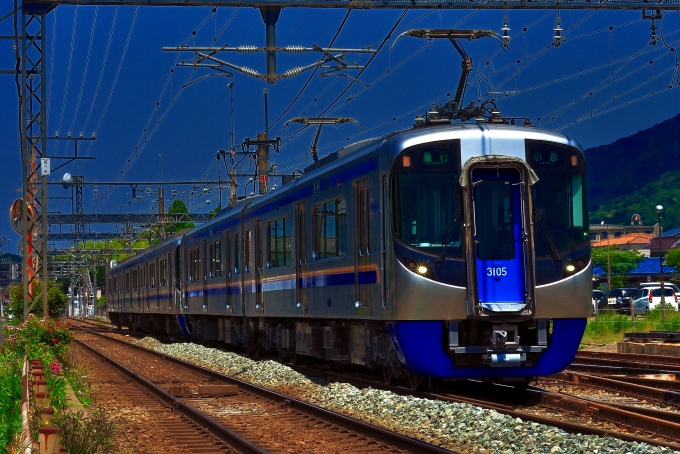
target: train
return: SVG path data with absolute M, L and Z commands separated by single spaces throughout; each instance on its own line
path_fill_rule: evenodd
M 364 366 L 382 374 L 386 382 L 405 379 L 414 388 L 429 378 L 449 380 L 473 378 L 514 384 L 563 370 L 573 361 L 590 314 L 591 270 L 585 160 L 580 145 L 571 137 L 531 126 L 492 121 L 430 124 L 422 121 L 412 128 L 348 145 L 315 161 L 294 179 L 265 194 L 241 199 L 221 210 L 212 220 L 175 236 L 111 267 L 107 274 L 107 311 L 112 323 L 140 332 L 241 346 L 250 355 L 276 354 L 283 361 L 294 363 L 307 356 L 335 364 Z

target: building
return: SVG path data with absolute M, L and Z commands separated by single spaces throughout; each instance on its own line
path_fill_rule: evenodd
M 591 243 L 591 247 L 595 248 L 600 247 L 615 246 L 616 250 L 624 251 L 631 250 L 639 250 L 645 257 L 650 257 L 650 242 L 655 238 L 654 235 L 647 233 L 629 233 L 613 238 L 605 239 Z M 657 257 L 658 255 L 658 248 L 657 250 Z

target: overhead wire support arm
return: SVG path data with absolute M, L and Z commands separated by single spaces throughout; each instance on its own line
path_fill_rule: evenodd
M 295 46 L 275 47 L 271 49 L 267 47 L 245 46 L 230 47 L 226 44 L 218 48 L 181 46 L 177 47 L 162 47 L 163 51 L 183 52 L 190 51 L 197 57 L 195 61 L 183 61 L 176 66 L 203 67 L 219 71 L 230 75 L 232 74 L 221 67 L 226 67 L 251 77 L 264 80 L 270 83 L 283 79 L 295 77 L 308 70 L 320 67 L 328 70 L 321 73 L 319 77 L 325 77 L 333 75 L 339 75 L 340 71 L 365 69 L 363 65 L 348 64 L 343 61 L 346 54 L 376 54 L 377 50 L 365 47 L 359 49 L 345 48 L 323 48 L 315 44 L 311 47 Z M 244 66 L 239 66 L 215 57 L 218 52 L 231 52 L 252 54 L 266 52 L 275 54 L 279 52 L 295 54 L 311 52 L 320 53 L 324 56 L 318 61 L 305 66 L 291 68 L 280 74 L 271 73 L 269 66 L 267 75 L 261 74 L 257 70 Z M 216 64 L 204 64 L 207 60 Z M 336 66 L 324 66 L 335 62 Z

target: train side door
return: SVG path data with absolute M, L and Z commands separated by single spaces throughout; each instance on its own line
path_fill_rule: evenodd
M 388 235 L 387 208 L 387 199 L 388 195 L 387 184 L 387 175 L 381 175 L 380 200 L 380 220 L 381 224 L 380 243 L 380 263 L 381 293 L 381 304 L 383 308 L 389 306 L 389 290 L 387 286 L 387 246 L 386 244 Z
M 522 177 L 518 168 L 475 168 L 472 172 L 472 212 L 474 223 L 474 249 L 476 273 L 477 303 L 482 314 L 522 313 L 529 303 L 527 296 L 531 292 L 527 289 L 525 250 L 523 239 L 527 233 L 524 224 L 526 218 Z
M 263 250 L 262 246 L 263 244 L 261 224 L 261 220 L 256 220 L 254 224 L 254 260 L 256 303 L 255 308 L 260 311 L 264 311 L 264 303 L 262 283 L 263 279 Z
M 226 290 L 225 299 L 225 306 L 228 313 L 232 308 L 232 293 L 233 289 L 231 288 L 233 275 L 233 271 L 231 253 L 231 232 L 227 231 L 225 237 L 225 249 L 224 253 L 225 261 Z
M 355 247 L 354 262 L 355 304 L 358 307 L 370 307 L 370 284 L 365 276 L 369 275 L 371 262 L 369 244 L 369 222 L 370 206 L 369 183 L 368 178 L 355 183 L 354 189 L 354 243 Z
M 306 314 L 308 306 L 307 297 L 307 249 L 306 220 L 305 203 L 298 203 L 295 209 L 295 240 L 296 286 L 296 312 Z
M 201 245 L 201 253 L 200 272 L 199 277 L 202 281 L 202 311 L 205 312 L 207 311 L 208 303 L 208 264 L 209 262 L 207 248 L 207 240 L 203 239 Z

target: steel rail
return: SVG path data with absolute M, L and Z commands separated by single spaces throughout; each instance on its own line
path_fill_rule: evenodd
M 148 353 L 177 364 L 214 379 L 232 383 L 247 391 L 285 404 L 290 407 L 341 426 L 360 434 L 411 453 L 427 453 L 451 454 L 453 451 L 430 444 L 420 440 L 396 433 L 368 423 L 362 422 L 309 403 L 267 389 L 196 365 L 173 357 L 161 354 L 152 350 L 111 337 L 105 336 L 86 328 L 76 327 L 92 334 L 101 336 L 107 339 Z
M 680 381 L 658 379 L 648 378 L 613 375 L 603 375 L 603 377 L 619 381 L 660 389 L 680 392 Z
M 576 360 L 585 359 L 612 360 L 616 360 L 634 362 L 637 364 L 647 364 L 680 365 L 680 356 L 671 356 L 627 353 L 580 351 L 576 355 Z
M 173 406 L 178 411 L 196 423 L 210 431 L 210 433 L 240 452 L 247 453 L 268 454 L 268 451 L 258 446 L 222 424 L 167 392 L 124 366 L 88 344 L 80 340 L 74 339 L 77 343 L 85 348 L 116 368 L 131 379 L 153 393 L 164 402 Z
M 656 374 L 680 374 L 680 366 L 656 364 L 658 365 L 646 364 L 637 364 L 629 362 L 604 360 L 585 360 L 581 359 L 575 361 L 569 366 L 569 370 L 594 373 L 601 375 L 606 374 L 633 375 Z
M 576 372 L 568 370 L 556 375 L 566 382 L 579 383 L 584 383 L 604 388 L 612 391 L 621 392 L 641 398 L 646 399 L 650 399 L 669 404 L 680 405 L 680 392 L 670 390 L 658 389 L 653 387 L 620 381 L 616 379 Z M 680 431 L 680 427 L 676 430 Z

